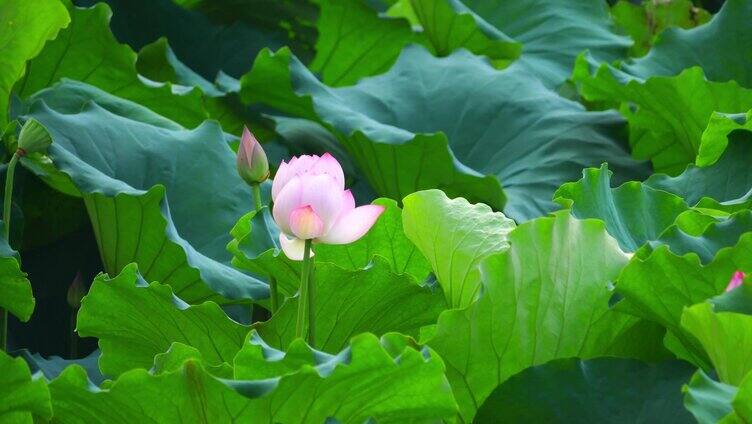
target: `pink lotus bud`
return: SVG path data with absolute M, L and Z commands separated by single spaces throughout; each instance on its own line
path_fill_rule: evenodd
M 237 154 L 237 165 L 238 173 L 245 182 L 250 185 L 263 183 L 269 176 L 269 166 L 267 157 L 261 145 L 247 128 L 248 127 L 244 127 Z
M 288 163 L 282 162 L 277 172 L 272 185 L 273 217 L 280 229 L 280 243 L 285 254 L 292 260 L 303 260 L 304 240 L 312 240 L 316 243 L 333 244 L 346 244 L 356 241 L 365 235 L 384 211 L 384 207 L 377 205 L 365 205 L 356 208 L 352 193 L 344 187 L 345 180 L 343 171 L 337 160 L 326 152 L 323 156 L 307 155 L 292 158 Z
M 729 282 L 727 287 L 724 292 L 728 292 L 742 285 L 745 275 L 744 273 L 740 271 L 736 271 Z

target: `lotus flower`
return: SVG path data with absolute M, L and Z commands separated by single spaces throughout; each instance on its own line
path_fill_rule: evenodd
M 293 260 L 303 260 L 305 240 L 311 240 L 315 243 L 334 244 L 346 244 L 356 241 L 366 234 L 384 210 L 383 206 L 371 205 L 356 207 L 352 193 L 344 187 L 345 178 L 341 165 L 332 155 L 326 152 L 323 156 L 309 155 L 294 157 L 287 163 L 283 161 L 276 174 L 272 185 L 273 217 L 281 231 L 280 236 L 280 244 L 287 257 Z
M 742 285 L 743 280 L 745 276 L 745 274 L 744 273 L 740 271 L 736 271 L 733 275 L 726 289 L 725 288 L 725 292 L 728 292 Z
M 269 176 L 269 167 L 267 157 L 261 145 L 247 128 L 248 127 L 244 127 L 237 154 L 237 168 L 239 174 L 248 185 L 256 185 L 265 181 Z

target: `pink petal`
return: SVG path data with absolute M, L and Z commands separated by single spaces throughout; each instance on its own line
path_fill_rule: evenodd
M 299 206 L 311 206 L 313 210 L 322 221 L 327 231 L 336 222 L 342 208 L 344 198 L 342 189 L 338 185 L 334 178 L 326 174 L 313 176 L 305 175 L 299 177 L 303 183 L 303 187 Z
M 379 205 L 366 205 L 355 208 L 340 218 L 332 228 L 323 236 L 318 238 L 317 241 L 328 244 L 346 244 L 351 243 L 359 239 L 365 235 L 375 223 L 379 216 L 384 212 L 385 208 Z
M 725 292 L 728 292 L 742 285 L 745 275 L 744 273 L 740 271 L 736 271 L 733 275 L 726 289 L 725 288 Z
M 324 231 L 324 224 L 317 214 L 316 214 L 311 206 L 303 206 L 292 211 L 289 218 L 289 223 L 291 231 L 297 238 L 305 240 L 313 239 L 321 236 Z
M 272 213 L 274 219 L 277 225 L 283 232 L 292 233 L 289 223 L 289 218 L 292 211 L 303 205 L 302 200 L 303 188 L 303 183 L 300 178 L 296 177 L 289 181 L 277 196 L 273 206 Z
M 284 233 L 280 233 L 279 239 L 281 248 L 287 257 L 292 260 L 298 261 L 302 261 L 304 257 L 304 253 L 305 243 L 304 241 L 294 237 L 289 239 Z M 313 256 L 313 250 L 310 255 Z
M 324 174 L 329 175 L 334 178 L 340 190 L 344 190 L 345 182 L 344 172 L 339 162 L 332 155 L 327 152 L 318 159 L 313 165 L 313 166 L 309 172 L 318 175 Z
M 279 166 L 273 180 L 272 185 L 272 200 L 275 201 L 282 189 L 290 180 L 294 175 L 291 166 L 287 163 L 283 161 Z

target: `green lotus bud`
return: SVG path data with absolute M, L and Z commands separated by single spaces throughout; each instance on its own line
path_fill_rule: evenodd
M 237 154 L 237 165 L 238 173 L 248 185 L 260 184 L 269 178 L 269 166 L 267 157 L 261 145 L 246 126 L 244 128 Z
M 20 132 L 18 143 L 19 154 L 23 156 L 29 153 L 44 152 L 52 142 L 51 136 L 48 131 L 40 122 L 32 118 L 25 123 Z

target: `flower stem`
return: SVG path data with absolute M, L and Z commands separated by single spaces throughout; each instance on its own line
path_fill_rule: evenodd
M 263 206 L 262 201 L 261 195 L 260 184 L 253 184 L 252 186 L 252 190 L 254 199 L 255 209 L 257 212 L 260 211 Z
M 277 282 L 275 278 L 270 276 L 269 278 L 270 294 L 270 305 L 272 314 L 276 313 L 278 306 L 278 293 Z
M 300 288 L 299 293 L 296 329 L 296 338 L 304 337 L 306 314 L 306 310 L 309 305 L 308 291 L 310 287 L 309 282 L 309 278 L 312 262 L 310 253 L 311 253 L 312 240 L 305 240 L 304 255 L 302 267 Z M 308 334 L 306 334 L 306 340 L 309 340 Z
M 308 325 L 308 344 L 313 348 L 315 348 L 315 300 L 316 296 L 315 275 L 315 264 L 313 259 L 312 259 L 309 266 L 310 266 L 308 278 Z
M 3 211 L 4 233 L 7 242 L 10 244 L 10 231 L 11 209 L 13 188 L 15 168 L 21 156 L 17 151 L 11 158 L 7 166 L 5 184 L 5 189 L 3 201 Z M 7 350 L 7 331 L 8 311 L 3 308 L 0 308 L 0 347 L 3 351 Z

